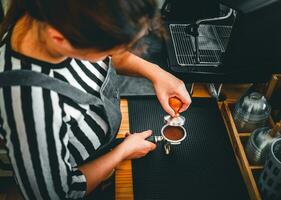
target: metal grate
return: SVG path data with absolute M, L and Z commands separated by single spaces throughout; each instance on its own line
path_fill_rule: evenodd
M 231 26 L 213 25 L 207 25 L 201 24 L 199 27 L 199 35 L 198 39 L 199 49 L 199 63 L 196 63 L 195 56 L 195 41 L 194 37 L 186 33 L 185 30 L 187 24 L 170 24 L 170 30 L 177 61 L 180 66 L 217 66 L 221 63 L 221 58 L 226 49 L 227 45 L 230 35 L 232 27 Z

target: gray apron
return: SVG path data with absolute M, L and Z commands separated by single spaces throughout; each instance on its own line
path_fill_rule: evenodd
M 108 145 L 114 140 L 119 129 L 121 122 L 120 102 L 119 91 L 117 87 L 118 83 L 116 72 L 117 71 L 113 68 L 111 58 L 110 60 L 107 75 L 100 90 L 101 99 L 91 94 L 84 92 L 65 82 L 60 80 L 38 72 L 26 70 L 18 70 L 8 71 L 0 73 L 0 87 L 11 86 L 36 86 L 40 87 L 57 92 L 59 94 L 68 97 L 78 104 L 94 105 L 103 109 L 108 123 L 109 128 L 109 132 L 107 135 L 107 139 L 106 143 L 99 147 L 97 151 L 92 154 L 88 160 L 93 159 L 106 152 L 105 150 Z

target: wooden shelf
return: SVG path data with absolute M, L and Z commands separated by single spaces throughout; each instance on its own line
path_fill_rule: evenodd
M 262 200 L 261 197 L 258 187 L 257 182 L 258 178 L 260 174 L 263 169 L 263 166 L 259 166 L 251 165 L 248 160 L 245 152 L 245 148 L 244 148 L 250 136 L 250 133 L 240 133 L 237 129 L 231 111 L 234 104 L 230 102 L 224 102 L 221 109 L 223 118 L 227 127 L 229 135 L 236 157 L 245 182 L 251 199 L 254 200 Z

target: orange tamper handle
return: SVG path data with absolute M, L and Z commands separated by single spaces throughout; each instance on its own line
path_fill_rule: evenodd
M 183 104 L 181 100 L 179 98 L 175 97 L 171 97 L 170 99 L 169 97 L 169 104 L 174 111 L 176 115 L 177 113 L 178 115 L 180 108 L 181 108 Z

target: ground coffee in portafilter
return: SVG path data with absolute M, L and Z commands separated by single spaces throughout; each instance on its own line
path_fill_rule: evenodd
M 182 139 L 184 136 L 184 132 L 182 128 L 181 127 L 173 126 L 167 126 L 163 131 L 164 136 L 168 139 L 174 141 L 176 141 Z

